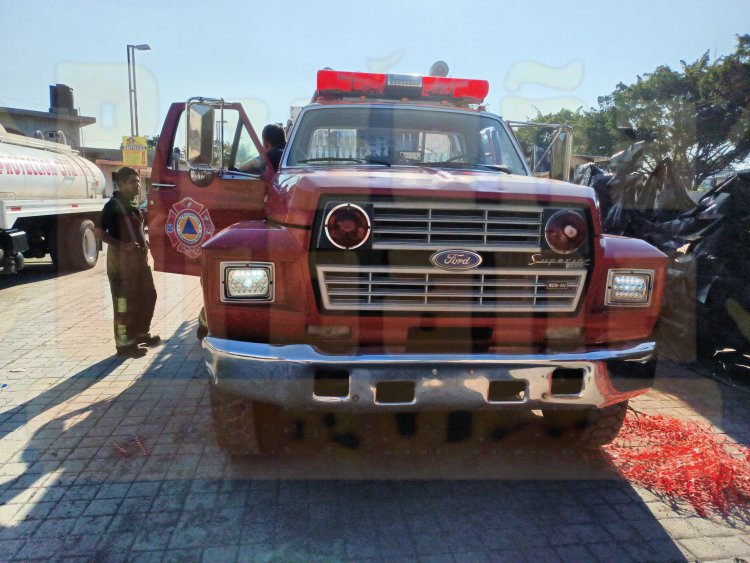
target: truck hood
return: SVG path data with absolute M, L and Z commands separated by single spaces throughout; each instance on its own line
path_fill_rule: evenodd
M 429 198 L 434 200 L 515 201 L 547 203 L 552 202 L 565 202 L 590 207 L 595 206 L 595 194 L 592 188 L 580 186 L 553 180 L 494 172 L 467 170 L 450 170 L 427 167 L 404 167 L 398 166 L 373 168 L 368 166 L 339 168 L 287 168 L 277 174 L 269 191 L 267 203 L 267 217 L 272 221 L 292 226 L 311 226 L 318 201 L 322 195 L 331 194 L 354 196 L 413 198 Z

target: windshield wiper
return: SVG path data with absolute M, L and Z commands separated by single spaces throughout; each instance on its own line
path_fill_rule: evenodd
M 392 163 L 386 160 L 368 157 L 363 158 L 347 157 L 319 157 L 315 158 L 302 159 L 297 161 L 298 164 L 321 162 L 348 162 L 361 163 L 378 164 L 390 167 Z
M 392 165 L 391 161 L 388 160 L 384 158 L 364 157 L 366 158 L 361 159 L 368 163 L 377 164 L 379 164 L 390 167 Z
M 455 168 L 468 167 L 476 167 L 501 172 L 508 174 L 512 174 L 511 170 L 507 165 L 493 164 L 476 163 L 448 160 L 450 161 L 432 162 L 422 162 L 418 164 L 422 166 Z
M 508 174 L 512 174 L 513 173 L 511 169 L 507 166 L 506 165 L 486 164 L 477 164 L 477 166 L 480 166 L 485 167 L 489 169 L 494 170 Z

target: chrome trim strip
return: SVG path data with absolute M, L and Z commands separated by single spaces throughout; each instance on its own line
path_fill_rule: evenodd
M 239 341 L 207 336 L 203 342 L 204 351 L 220 354 L 224 356 L 267 363 L 283 362 L 287 366 L 307 367 L 318 364 L 336 366 L 351 364 L 358 366 L 405 366 L 419 364 L 469 365 L 473 364 L 490 365 L 509 364 L 546 365 L 564 362 L 590 362 L 620 360 L 645 361 L 655 353 L 656 346 L 654 341 L 645 342 L 620 348 L 598 348 L 580 352 L 557 352 L 533 354 L 371 354 L 337 355 L 320 353 L 313 346 L 306 344 L 298 344 L 275 346 L 270 344 Z M 279 377 L 288 377 L 281 373 Z

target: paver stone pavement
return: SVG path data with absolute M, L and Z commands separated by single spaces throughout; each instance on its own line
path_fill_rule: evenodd
M 219 449 L 212 434 L 207 391 L 208 378 L 195 332 L 201 294 L 198 279 L 155 273 L 158 301 L 153 329 L 164 341 L 141 359 L 113 357 L 110 296 L 103 261 L 90 271 L 58 276 L 44 260 L 31 261 L 25 273 L 0 279 L 0 338 L 5 353 L 0 358 L 0 560 L 126 560 L 130 561 L 373 560 L 467 561 L 472 560 L 715 560 L 750 559 L 750 534 L 746 514 L 698 516 L 688 504 L 671 500 L 627 482 L 604 453 L 588 455 L 566 449 L 546 435 L 536 414 L 476 417 L 470 438 L 456 443 L 398 436 L 389 417 L 340 418 L 333 432 L 316 414 L 304 414 L 304 439 L 292 441 L 284 453 L 234 460 Z M 710 378 L 692 368 L 662 362 L 656 388 L 631 404 L 640 412 L 696 420 L 709 425 L 738 444 L 750 445 L 749 393 Z M 360 447 L 345 447 L 335 441 L 339 427 L 356 430 Z

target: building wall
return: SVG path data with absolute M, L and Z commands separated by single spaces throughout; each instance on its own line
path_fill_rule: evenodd
M 91 118 L 73 115 L 66 113 L 57 114 L 53 112 L 40 112 L 3 107 L 0 111 L 0 123 L 10 132 L 16 132 L 34 139 L 37 131 L 42 131 L 45 140 L 57 141 L 57 138 L 48 136 L 50 132 L 62 131 L 68 145 L 77 150 L 81 150 L 81 139 L 80 128 L 95 121 Z

